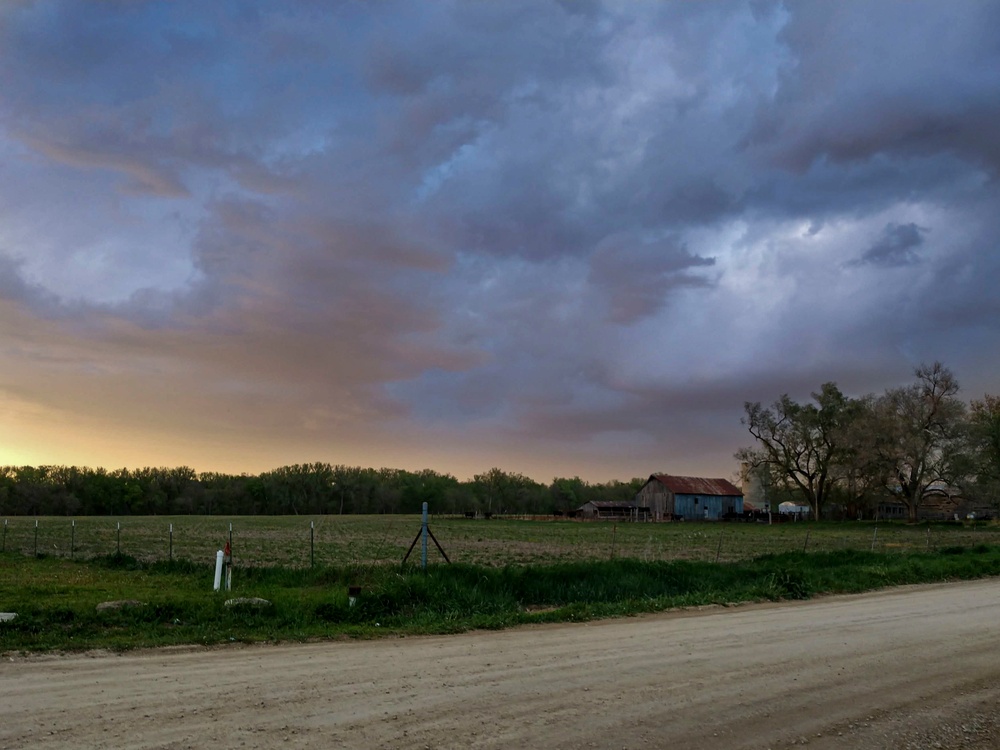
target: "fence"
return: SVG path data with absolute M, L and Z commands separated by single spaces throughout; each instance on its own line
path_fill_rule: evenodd
M 453 562 L 495 566 L 552 563 L 617 557 L 650 561 L 683 559 L 731 562 L 791 551 L 811 552 L 852 549 L 894 554 L 916 552 L 943 547 L 1000 543 L 1000 526 L 986 523 L 908 525 L 892 523 L 855 522 L 783 525 L 700 523 L 653 524 L 512 520 L 469 520 L 459 517 L 430 517 L 435 535 Z M 80 559 L 119 553 L 146 561 L 176 559 L 210 563 L 229 541 L 235 566 L 367 565 L 401 562 L 421 524 L 419 515 L 381 516 L 205 517 L 160 517 L 10 518 L 3 520 L 1 552 Z M 432 550 L 431 563 L 441 560 Z

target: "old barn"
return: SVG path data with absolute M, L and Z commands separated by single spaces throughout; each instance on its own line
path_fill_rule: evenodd
M 681 518 L 691 520 L 716 520 L 728 513 L 743 513 L 743 492 L 725 479 L 691 477 L 653 474 L 635 497 L 637 507 L 648 508 L 649 517 L 655 521 Z

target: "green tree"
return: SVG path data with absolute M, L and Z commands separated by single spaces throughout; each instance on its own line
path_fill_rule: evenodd
M 820 518 L 838 478 L 837 465 L 844 455 L 847 427 L 857 415 L 856 403 L 844 395 L 833 382 L 822 384 L 820 392 L 811 394 L 815 403 L 798 404 L 785 393 L 770 408 L 763 407 L 760 402 L 745 402 L 745 415 L 741 421 L 757 441 L 757 447 L 744 448 L 736 453 L 736 458 L 753 470 L 763 469 L 769 472 L 776 486 L 798 493 L 809 505 L 814 521 Z
M 475 475 L 473 479 L 474 492 L 479 499 L 480 509 L 490 513 L 515 513 L 540 512 L 549 496 L 548 488 L 521 474 L 512 472 L 507 472 L 495 467 L 484 473 Z
M 453 476 L 446 474 L 440 474 L 432 470 L 426 469 L 417 472 L 403 472 L 401 476 L 402 491 L 401 500 L 402 513 L 421 513 L 423 503 L 427 502 L 430 510 L 437 513 L 454 512 L 455 495 L 452 491 L 458 487 L 458 480 Z
M 975 478 L 968 486 L 980 499 L 988 502 L 994 507 L 1000 509 L 1000 397 L 986 394 L 982 400 L 973 400 L 970 405 L 968 437 L 972 464 Z
M 889 390 L 874 403 L 874 427 L 879 437 L 874 449 L 881 465 L 886 489 L 907 507 L 909 521 L 916 521 L 921 503 L 935 483 L 955 484 L 962 481 L 965 470 L 964 440 L 966 405 L 956 397 L 960 387 L 952 372 L 938 361 L 930 365 L 921 365 L 914 370 L 916 382 L 908 386 Z
M 494 467 L 484 473 L 474 475 L 473 480 L 476 494 L 480 501 L 482 509 L 489 513 L 500 512 L 505 498 L 509 490 L 508 487 L 509 483 L 508 476 L 502 469 Z
M 886 490 L 890 472 L 885 462 L 881 457 L 890 438 L 876 408 L 877 398 L 872 393 L 854 401 L 852 405 L 854 412 L 853 418 L 845 422 L 842 434 L 842 450 L 835 465 L 837 502 L 843 505 L 845 511 L 850 517 L 863 516 L 874 517 L 879 502 L 890 497 Z
M 549 489 L 555 509 L 566 512 L 576 509 L 586 501 L 582 499 L 587 493 L 588 489 L 586 483 L 578 477 L 570 478 L 554 478 Z

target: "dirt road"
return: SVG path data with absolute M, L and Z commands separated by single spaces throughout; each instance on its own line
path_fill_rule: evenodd
M 825 598 L 799 603 L 711 609 L 596 623 L 406 639 L 53 657 L 5 657 L 0 665 L 0 748 L 587 748 L 783 748 L 807 743 L 815 748 L 1000 748 L 1000 578 L 975 582 L 906 588 L 858 596 Z

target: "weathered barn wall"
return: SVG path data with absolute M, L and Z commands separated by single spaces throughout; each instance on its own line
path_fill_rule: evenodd
M 676 495 L 675 500 L 675 512 L 683 516 L 687 519 L 698 520 L 698 519 L 717 520 L 727 513 L 743 513 L 743 499 L 738 496 L 710 496 Z
M 636 497 L 636 503 L 637 507 L 649 508 L 649 513 L 652 520 L 659 521 L 669 518 L 675 513 L 673 494 L 659 482 L 650 480 L 640 490 Z

